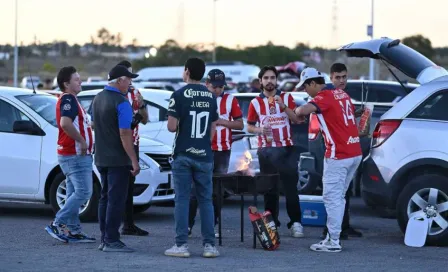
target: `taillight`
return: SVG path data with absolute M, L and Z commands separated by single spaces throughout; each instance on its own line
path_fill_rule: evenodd
M 308 139 L 311 140 L 315 140 L 318 135 L 320 131 L 320 125 L 317 117 L 315 114 L 311 114 L 310 117 L 309 122 Z
M 383 120 L 378 122 L 373 132 L 372 139 L 372 148 L 378 147 L 386 141 L 397 129 L 400 125 L 402 121 L 403 120 Z

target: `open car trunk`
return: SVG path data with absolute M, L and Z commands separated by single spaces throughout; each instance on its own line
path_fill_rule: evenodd
M 402 72 L 406 75 L 416 80 L 421 84 L 427 83 L 443 76 L 448 75 L 448 72 L 443 68 L 435 64 L 430 60 L 415 50 L 401 43 L 398 39 L 394 40 L 387 38 L 381 38 L 360 42 L 350 43 L 339 48 L 338 51 L 345 51 L 349 57 L 358 57 L 365 58 L 382 59 Z

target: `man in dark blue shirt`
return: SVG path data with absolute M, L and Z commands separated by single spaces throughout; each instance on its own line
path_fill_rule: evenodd
M 176 192 L 175 197 L 175 210 L 176 244 L 171 248 L 165 251 L 165 255 L 177 257 L 190 257 L 187 243 L 188 235 L 188 220 L 190 196 L 193 180 L 197 198 L 199 203 L 204 251 L 202 256 L 210 258 L 220 256 L 215 246 L 214 217 L 212 198 L 213 186 L 212 182 L 213 168 L 213 156 L 211 144 L 216 128 L 216 122 L 218 118 L 216 98 L 206 87 L 199 84 L 205 72 L 205 64 L 203 60 L 196 58 L 191 58 L 186 61 L 183 78 L 187 85 L 172 94 L 169 104 L 168 113 L 168 131 L 177 133 L 174 145 L 172 167 L 173 179 Z
M 133 131 L 131 127 L 133 112 L 127 97 L 128 89 L 132 79 L 139 75 L 130 72 L 125 66 L 117 65 L 109 73 L 109 84 L 95 98 L 92 105 L 95 134 L 95 163 L 101 175 L 102 190 L 99 205 L 99 219 L 101 234 L 101 243 L 99 249 L 106 252 L 132 252 L 133 250 L 120 241 L 119 229 L 125 208 L 125 203 L 127 196 L 128 184 L 131 174 L 135 176 L 139 173 L 140 169 L 133 143 Z

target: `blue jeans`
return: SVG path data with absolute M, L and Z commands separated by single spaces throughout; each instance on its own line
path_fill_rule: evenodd
M 91 198 L 93 187 L 93 178 L 92 174 L 93 168 L 92 164 L 93 160 L 91 155 L 80 156 L 78 155 L 72 155 L 68 156 L 58 156 L 58 162 L 66 178 L 66 199 L 65 204 L 62 208 L 56 215 L 55 224 L 62 224 L 66 225 L 70 232 L 74 234 L 81 232 L 81 229 L 79 217 L 79 210 L 81 206 Z
M 119 228 L 120 227 L 125 209 L 125 205 L 127 197 L 130 177 L 131 173 L 131 166 L 109 167 L 98 167 L 97 167 L 101 175 L 101 180 L 102 186 L 101 197 L 99 203 L 98 212 L 101 235 L 101 241 L 108 243 L 112 243 L 117 241 L 120 239 Z
M 199 205 L 201 221 L 201 231 L 203 238 L 203 245 L 208 244 L 215 245 L 214 222 L 214 216 L 212 200 L 213 185 L 212 181 L 213 169 L 213 162 L 200 162 L 185 156 L 177 156 L 172 163 L 172 170 L 175 193 L 175 206 L 174 210 L 176 234 L 176 245 L 180 246 L 187 243 L 188 235 L 189 205 L 192 183 L 194 180 L 194 187 L 196 191 L 196 195 Z

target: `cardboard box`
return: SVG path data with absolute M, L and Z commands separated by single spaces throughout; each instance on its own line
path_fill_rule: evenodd
M 299 199 L 301 208 L 302 216 L 302 225 L 307 226 L 325 226 L 327 219 L 327 215 L 322 196 L 306 195 L 299 195 Z

